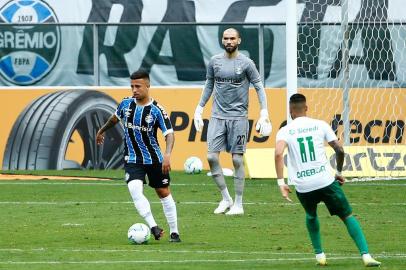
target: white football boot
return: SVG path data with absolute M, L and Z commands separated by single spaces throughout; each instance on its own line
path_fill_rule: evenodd
M 221 214 L 225 213 L 226 210 L 233 206 L 233 201 L 231 200 L 221 200 L 217 208 L 214 210 L 214 214 Z
M 362 256 L 363 262 L 366 268 L 367 267 L 380 267 L 381 263 L 382 262 L 376 261 L 376 260 L 372 258 L 370 254 L 363 254 Z
M 242 206 L 238 206 L 234 204 L 233 207 L 232 205 L 230 209 L 227 213 L 226 211 L 226 215 L 243 215 L 244 213 L 243 207 Z
M 324 252 L 317 254 L 316 255 L 316 265 L 321 266 L 326 266 L 327 264 L 326 256 Z

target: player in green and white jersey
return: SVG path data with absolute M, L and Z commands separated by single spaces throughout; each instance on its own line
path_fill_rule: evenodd
M 276 138 L 275 157 L 275 163 L 279 186 L 283 197 L 290 202 L 289 194 L 290 190 L 283 177 L 283 151 L 288 147 L 288 169 L 289 183 L 295 185 L 297 197 L 306 211 L 306 226 L 316 255 L 317 265 L 327 265 L 326 258 L 321 245 L 320 228 L 317 213 L 317 206 L 318 202 L 324 202 L 331 215 L 337 215 L 344 222 L 350 235 L 360 251 L 364 265 L 368 267 L 379 266 L 381 263 L 373 259 L 369 253 L 367 242 L 357 219 L 353 216 L 351 207 L 341 187 L 346 181 L 341 174 L 344 158 L 344 150 L 330 126 L 323 121 L 306 117 L 307 108 L 305 95 L 295 94 L 290 97 L 290 113 L 293 120 L 278 131 Z M 337 171 L 334 177 L 328 171 L 329 162 L 326 155 L 324 144 L 326 140 L 336 153 Z

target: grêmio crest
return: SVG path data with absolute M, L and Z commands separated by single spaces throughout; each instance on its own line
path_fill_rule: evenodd
M 42 23 L 54 23 L 58 22 L 56 14 L 46 2 L 38 0 L 12 0 L 0 8 L 0 23 L 11 24 L 22 24 L 20 25 L 4 25 L 0 31 L 0 75 L 12 84 L 23 85 L 32 85 L 44 78 L 54 67 L 58 59 L 60 51 L 60 27 L 54 24 L 38 25 Z

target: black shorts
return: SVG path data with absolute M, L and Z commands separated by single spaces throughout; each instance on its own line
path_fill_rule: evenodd
M 153 188 L 159 188 L 168 187 L 170 184 L 170 178 L 169 174 L 163 174 L 162 169 L 162 164 L 160 163 L 158 164 L 125 164 L 124 168 L 125 170 L 125 180 L 127 183 L 133 180 L 137 179 L 142 180 L 145 185 L 147 183 L 145 177 L 147 174 L 149 185 Z

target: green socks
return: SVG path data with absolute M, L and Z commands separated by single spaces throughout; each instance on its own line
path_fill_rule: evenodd
M 368 246 L 364 235 L 358 221 L 357 220 L 354 216 L 350 216 L 344 220 L 344 222 L 350 235 L 356 244 L 362 256 L 362 254 L 364 254 L 369 253 L 368 248 Z
M 306 214 L 306 223 L 307 229 L 316 255 L 317 254 L 322 253 L 321 240 L 320 231 L 320 227 L 319 222 L 317 216 L 313 217 Z
M 344 222 L 350 235 L 356 244 L 361 254 L 365 254 L 369 253 L 368 246 L 364 235 L 357 219 L 353 216 L 350 216 L 344 220 Z M 317 254 L 322 253 L 320 230 L 319 222 L 317 216 L 313 217 L 306 214 L 306 223 L 307 229 L 316 255 Z

